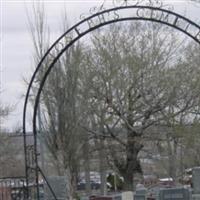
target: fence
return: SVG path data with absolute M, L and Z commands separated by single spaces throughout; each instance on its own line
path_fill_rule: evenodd
M 25 200 L 25 178 L 21 177 L 17 177 L 15 178 L 1 178 L 0 181 L 0 200 Z

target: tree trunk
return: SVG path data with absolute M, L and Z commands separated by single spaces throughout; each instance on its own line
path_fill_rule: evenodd
M 168 149 L 169 165 L 169 175 L 172 179 L 173 177 L 173 180 L 176 180 L 176 174 L 177 166 L 176 163 L 177 165 L 176 161 L 177 163 L 176 158 L 177 150 L 177 146 L 175 141 L 170 141 L 170 139 L 169 137 L 167 141 Z
M 134 176 L 132 172 L 128 172 L 126 173 L 125 173 L 123 177 L 124 179 L 124 184 L 123 189 L 126 191 L 133 191 L 134 189 Z
M 138 155 L 143 146 L 136 140 L 138 139 L 135 135 L 134 133 L 130 132 L 129 131 L 127 139 L 126 156 L 126 161 L 124 165 L 123 169 L 121 169 L 121 175 L 123 176 L 124 180 L 124 185 L 123 189 L 127 191 L 133 191 L 135 188 L 134 181 L 134 177 L 136 173 L 142 173 L 142 171 L 139 159 L 138 160 Z
M 84 145 L 83 151 L 84 155 L 83 154 L 84 162 L 85 177 L 86 185 L 86 193 L 89 197 L 91 195 L 91 191 L 90 176 L 90 165 L 89 150 L 89 143 L 87 139 L 86 140 L 86 141 Z
M 99 144 L 100 148 L 99 154 L 100 162 L 100 174 L 101 182 L 101 186 L 100 191 L 101 189 L 101 195 L 106 195 L 107 193 L 107 187 L 106 172 L 106 161 L 105 157 L 106 157 L 105 153 L 105 149 L 104 142 L 103 140 L 100 140 L 100 146 Z
M 134 131 L 127 126 L 127 133 L 126 152 L 126 161 L 124 164 L 124 170 L 123 174 L 124 180 L 124 189 L 126 190 L 133 191 L 134 189 L 134 177 L 136 173 L 142 173 L 140 162 L 138 158 L 138 155 L 140 151 L 143 147 L 144 146 L 140 144 L 141 138 L 139 134 L 135 131 Z M 128 92 L 128 109 L 129 113 L 127 117 L 128 124 L 132 127 L 134 127 L 134 123 L 133 119 L 134 119 L 133 113 L 134 109 L 134 103 L 132 94 L 132 90 L 131 88 Z
M 73 200 L 74 198 L 74 185 L 72 180 L 73 180 L 72 174 L 71 173 L 69 169 L 66 169 L 65 171 L 65 175 L 67 179 L 67 183 L 66 187 L 68 188 L 66 188 L 67 194 L 67 200 Z

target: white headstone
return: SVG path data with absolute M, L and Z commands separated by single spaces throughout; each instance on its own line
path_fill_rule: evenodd
M 133 200 L 133 192 L 129 191 L 127 192 L 123 192 L 122 195 L 122 200 Z

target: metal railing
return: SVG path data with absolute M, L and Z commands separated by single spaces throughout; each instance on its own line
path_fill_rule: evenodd
M 25 186 L 25 178 L 23 177 L 14 177 L 16 178 L 11 177 L 7 177 L 5 178 L 0 178 L 0 200 L 25 200 L 26 187 Z

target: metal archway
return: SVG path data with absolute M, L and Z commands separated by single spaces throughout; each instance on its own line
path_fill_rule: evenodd
M 102 6 L 100 9 L 96 10 L 94 8 L 95 13 L 91 13 L 90 17 L 86 17 L 79 22 L 73 26 L 56 40 L 48 50 L 43 57 L 34 72 L 28 87 L 25 99 L 23 114 L 23 123 L 24 145 L 25 157 L 26 173 L 27 199 L 30 199 L 30 189 L 29 185 L 34 185 L 35 198 L 40 200 L 39 193 L 39 173 L 45 178 L 44 174 L 42 172 L 39 167 L 38 162 L 37 137 L 37 125 L 36 121 L 40 96 L 46 80 L 52 69 L 57 61 L 67 49 L 68 49 L 77 41 L 87 34 L 94 30 L 106 25 L 122 21 L 138 21 L 136 20 L 149 21 L 159 23 L 169 26 L 182 32 L 191 38 L 200 45 L 200 26 L 189 19 L 179 14 L 168 9 L 164 9 L 158 0 L 156 0 L 156 6 L 152 4 L 152 0 L 149 0 L 147 5 L 139 5 L 144 0 L 139 0 L 136 4 L 134 0 L 134 2 L 130 4 L 126 0 L 123 5 L 118 5 L 114 4 L 114 8 L 106 9 Z M 55 51 L 60 50 L 59 51 L 46 70 L 42 79 L 39 87 L 37 93 L 35 100 L 33 116 L 33 139 L 32 143 L 28 143 L 27 138 L 26 124 L 27 112 L 27 107 L 30 96 L 31 90 L 34 84 L 35 79 L 40 70 L 44 70 L 42 66 L 49 54 Z M 55 199 L 57 199 L 53 191 L 49 185 L 51 191 Z M 118 0 L 113 1 L 118 3 Z

